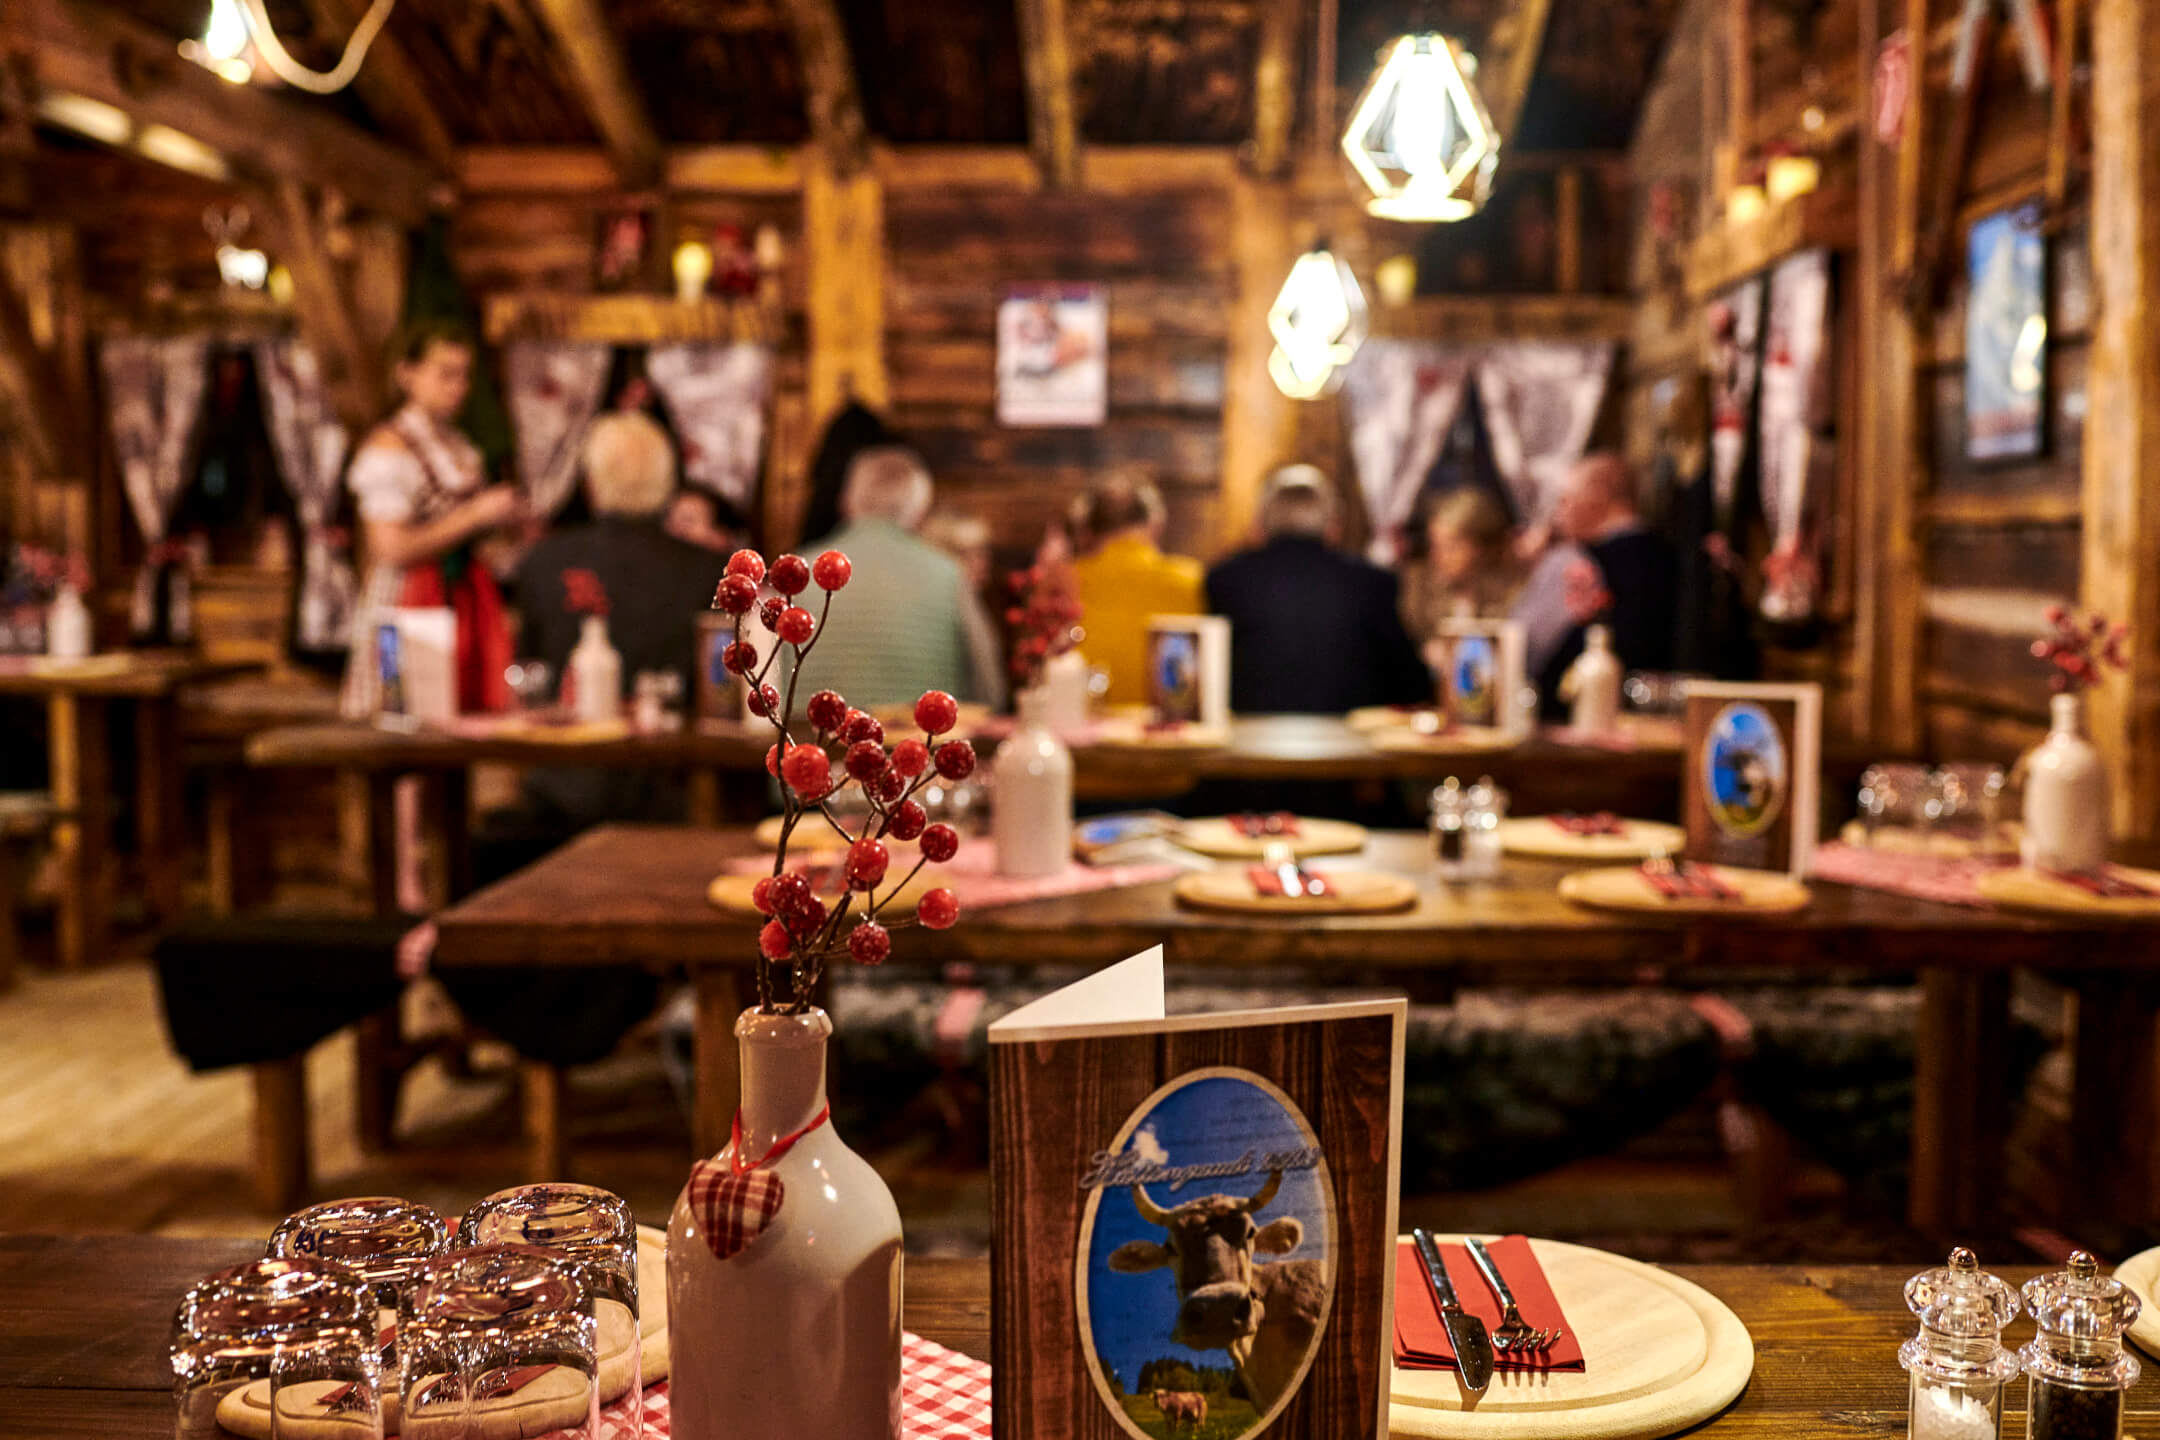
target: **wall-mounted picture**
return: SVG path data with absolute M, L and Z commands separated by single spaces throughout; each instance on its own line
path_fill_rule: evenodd
M 1107 291 L 1096 285 L 1016 287 L 1008 291 L 997 313 L 997 417 L 1000 424 L 1013 427 L 1091 427 L 1103 424 L 1107 415 Z
M 2015 460 L 2041 455 L 2045 442 L 2046 386 L 2046 246 L 2037 205 L 2027 205 L 1983 217 L 1972 226 L 1967 243 L 1968 292 L 1965 343 L 1965 454 L 1972 460 Z

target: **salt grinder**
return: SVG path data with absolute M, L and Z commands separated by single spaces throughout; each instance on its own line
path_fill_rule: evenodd
M 2028 1440 L 2119 1440 L 2123 1426 L 2125 1393 L 2140 1373 L 2139 1363 L 2123 1344 L 2123 1337 L 2142 1309 L 2138 1296 L 2117 1279 L 2099 1277 L 2096 1257 L 2080 1250 L 2072 1254 L 2068 1269 L 2035 1277 L 2023 1286 L 2024 1300 L 2038 1327 L 2035 1338 L 2020 1351 L 2024 1371 L 2030 1378 Z
M 2001 1330 L 2020 1310 L 2017 1294 L 2000 1278 L 1980 1270 L 1974 1253 L 1962 1247 L 1952 1250 L 1947 1265 L 1911 1277 L 1904 1289 L 1905 1302 L 1920 1321 L 1920 1330 L 1900 1347 L 1899 1362 L 1911 1374 L 1909 1440 L 1998 1440 L 2001 1431 L 2003 1386 L 2019 1373 L 2019 1356 L 2002 1346 Z

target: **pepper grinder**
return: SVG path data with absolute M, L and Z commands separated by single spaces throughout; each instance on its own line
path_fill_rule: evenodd
M 2038 1327 L 2035 1338 L 2020 1351 L 2024 1371 L 2030 1378 L 2028 1440 L 2118 1440 L 2122 1433 L 2125 1393 L 2140 1373 L 2139 1363 L 2123 1344 L 2123 1336 L 2141 1312 L 2141 1300 L 2119 1280 L 2099 1277 L 2097 1259 L 2085 1251 L 2073 1252 L 2067 1270 L 2036 1276 L 2023 1286 L 2024 1300 Z
M 1960 1246 L 1951 1252 L 1946 1266 L 1913 1276 L 1904 1288 L 1905 1302 L 1920 1321 L 1920 1331 L 1901 1346 L 1898 1360 L 1910 1375 L 1909 1440 L 2000 1440 L 2003 1386 L 2019 1372 L 2019 1356 L 2002 1346 L 2001 1330 L 2019 1311 L 2018 1295 L 2000 1278 L 1980 1270 L 1974 1252 Z

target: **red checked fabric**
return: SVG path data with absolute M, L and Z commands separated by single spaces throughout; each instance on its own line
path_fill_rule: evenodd
M 991 1440 L 991 1369 L 986 1364 L 910 1333 L 903 1336 L 902 1433 L 904 1440 Z M 662 1382 L 644 1392 L 643 1433 L 650 1440 L 670 1440 L 671 1420 L 667 1382 Z M 638 1429 L 627 1397 L 603 1409 L 599 1440 L 638 1440 Z
M 783 1204 L 785 1188 L 779 1176 L 759 1169 L 733 1174 L 727 1162 L 707 1160 L 694 1166 L 689 1184 L 689 1202 L 713 1255 L 724 1261 L 732 1258 L 763 1233 Z

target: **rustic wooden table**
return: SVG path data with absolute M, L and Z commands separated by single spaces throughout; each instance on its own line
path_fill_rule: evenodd
M 107 707 L 115 703 L 133 704 L 136 757 L 136 829 L 148 903 L 155 918 L 178 914 L 186 855 L 182 792 L 184 774 L 178 695 L 189 684 L 259 668 L 249 664 L 209 661 L 178 652 L 124 651 L 103 654 L 77 664 L 51 664 L 38 657 L 0 656 L 0 693 L 41 699 L 47 710 L 50 781 L 56 817 L 51 834 L 62 880 L 56 942 L 61 966 L 76 969 L 102 953 L 111 897 L 111 785 Z
M 0 1435 L 164 1440 L 173 1433 L 166 1332 L 179 1294 L 193 1279 L 260 1254 L 260 1243 L 232 1240 L 0 1235 Z M 1822 1440 L 1879 1440 L 1904 1432 L 1908 1385 L 1895 1351 L 1915 1325 L 1900 1296 L 1907 1275 L 1940 1259 L 1916 1255 L 1908 1266 L 1675 1266 L 1673 1271 L 1718 1295 L 1750 1330 L 1756 1349 L 1755 1376 L 1731 1409 L 1692 1434 L 1783 1440 L 1799 1434 Z M 985 1260 L 909 1259 L 904 1320 L 908 1329 L 978 1359 L 990 1356 L 989 1266 Z M 2125 1433 L 2148 1434 L 2160 1427 L 2160 1373 L 2150 1364 L 2131 1394 Z M 2005 1434 L 2023 1435 L 2027 1385 L 2013 1381 L 2006 1402 Z M 2013 1347 L 2031 1336 L 2032 1323 L 2022 1316 L 2005 1335 Z M 2009 1268 L 1999 1272 L 2016 1284 L 2032 1272 Z
M 1924 1000 L 1917 1047 L 1911 1217 L 1925 1231 L 1946 1234 L 1986 1222 L 1999 1185 L 2011 971 L 2022 966 L 2058 975 L 2083 995 L 2073 1098 L 2074 1134 L 2121 1163 L 2087 1195 L 2094 1218 L 2143 1219 L 2151 1208 L 2152 1134 L 2135 1097 L 2150 1092 L 2160 983 L 2160 927 L 2057 921 L 1929 902 L 1832 884 L 1817 884 L 1809 908 L 1788 917 L 1619 915 L 1579 909 L 1554 893 L 1566 865 L 1510 860 L 1496 883 L 1447 886 L 1434 879 L 1421 834 L 1375 834 L 1368 863 L 1415 878 L 1420 888 L 1414 909 L 1389 916 L 1282 919 L 1197 912 L 1178 907 L 1165 883 L 968 912 L 952 931 L 909 933 L 906 960 L 1031 966 L 1100 965 L 1161 942 L 1171 966 L 1213 972 L 1295 967 L 1343 984 L 1384 982 L 1429 995 L 1463 983 L 1535 985 L 1671 983 L 1710 989 L 1748 971 L 1920 978 Z M 449 965 L 615 964 L 689 968 L 698 988 L 698 1143 L 716 1148 L 736 1098 L 732 1027 L 755 952 L 755 926 L 708 905 L 705 887 L 729 860 L 756 852 L 748 831 L 606 826 L 438 916 L 438 963 Z

